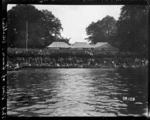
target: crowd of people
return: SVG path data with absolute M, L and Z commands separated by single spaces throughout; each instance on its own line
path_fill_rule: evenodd
M 72 56 L 70 55 L 79 56 L 77 55 L 82 56 L 80 55 L 85 56 L 91 56 L 101 54 L 117 54 L 115 53 L 119 54 L 123 54 L 122 55 L 124 54 L 133 55 L 133 54 L 129 52 L 125 53 L 124 52 L 120 53 L 115 51 L 109 51 L 101 50 L 81 49 L 74 49 L 76 50 L 70 49 L 47 49 L 49 48 L 41 49 L 31 49 L 25 50 L 27 49 L 22 49 L 8 48 L 7 51 L 8 55 L 11 56 L 33 56 L 31 57 L 38 56 L 50 56 L 59 54 L 59 55 L 63 54 L 61 55 L 65 56 L 63 55 Z
M 119 57 L 121 58 L 111 57 L 94 58 L 90 57 L 89 58 L 83 57 L 79 57 L 73 56 L 75 57 L 70 56 L 66 57 L 62 57 L 56 56 L 58 57 L 14 57 L 12 58 L 8 57 L 8 61 L 7 64 L 8 68 L 16 68 L 16 69 L 24 67 L 43 67 L 60 68 L 74 68 L 78 67 L 82 68 L 93 68 L 110 67 L 122 67 L 126 68 L 133 67 L 133 68 L 138 67 L 147 67 L 148 65 L 148 59 L 144 58 L 129 58 L 123 57 L 125 58 Z
M 54 52 L 47 50 L 42 50 L 36 49 L 32 50 L 32 49 L 27 51 L 25 50 L 19 49 L 21 50 L 15 49 L 8 49 L 7 60 L 7 69 L 10 70 L 16 69 L 15 70 L 25 67 L 41 67 L 60 68 L 74 68 L 78 67 L 85 68 L 92 68 L 111 67 L 119 67 L 128 68 L 133 67 L 131 68 L 142 67 L 148 67 L 148 58 L 143 56 L 138 56 L 130 54 L 111 54 L 103 53 L 97 54 L 91 51 L 84 50 L 78 51 L 73 51 L 69 53 L 69 51 L 68 49 L 65 53 L 63 50 L 55 50 L 55 52 Z

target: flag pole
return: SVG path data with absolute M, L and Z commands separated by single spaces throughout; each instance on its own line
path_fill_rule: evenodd
M 26 52 L 28 48 L 28 20 L 26 23 Z

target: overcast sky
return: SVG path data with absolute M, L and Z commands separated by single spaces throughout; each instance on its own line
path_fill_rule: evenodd
M 85 29 L 91 22 L 95 22 L 98 20 L 100 20 L 108 15 L 114 17 L 117 21 L 120 15 L 121 5 L 34 5 L 38 10 L 46 9 L 52 12 L 56 18 L 57 17 L 60 20 L 63 28 L 63 31 L 61 31 L 61 35 L 65 37 L 70 38 L 70 43 L 81 42 L 86 42 L 88 41 L 84 39 L 87 37 Z M 8 10 L 12 8 L 12 6 L 16 6 L 14 5 L 10 5 L 10 3 L 7 7 Z

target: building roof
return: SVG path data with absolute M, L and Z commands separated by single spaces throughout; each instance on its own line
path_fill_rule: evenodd
M 56 41 L 58 42 L 54 42 L 48 46 L 46 47 L 51 48 L 57 48 L 55 49 L 64 48 L 75 48 L 79 49 L 86 48 L 93 48 L 97 49 L 102 50 L 102 49 L 111 51 L 112 50 L 118 50 L 118 49 L 114 47 L 110 44 L 107 42 L 99 42 L 94 45 L 95 44 L 89 44 L 85 42 L 76 42 L 71 46 L 68 44 L 64 42 L 60 42 Z
M 75 42 L 72 46 L 72 48 L 93 48 L 93 47 L 85 42 Z
M 94 48 L 99 49 L 109 50 L 111 51 L 112 50 L 118 50 L 118 49 L 114 47 L 110 44 L 106 42 L 105 44 L 101 44 L 101 46 L 97 47 Z
M 70 48 L 70 47 L 67 43 L 63 42 L 54 42 L 48 46 L 46 47 L 51 48 Z
M 102 46 L 103 45 L 108 44 L 108 42 L 98 42 L 95 44 L 95 48 L 98 48 Z
M 95 48 L 95 44 L 89 44 L 91 48 Z

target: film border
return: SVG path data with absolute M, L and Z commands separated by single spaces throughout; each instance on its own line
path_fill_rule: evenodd
M 1 48 L 2 52 L 1 54 L 2 56 L 2 65 L 1 88 L 1 101 L 2 119 L 7 119 L 7 106 L 6 108 L 7 102 L 7 78 L 7 70 L 6 66 L 7 60 L 7 5 L 10 4 L 38 4 L 45 5 L 43 4 L 56 5 L 121 5 L 148 5 L 150 9 L 150 0 L 2 0 L 2 27 L 1 31 L 2 35 L 2 43 L 1 41 L 2 49 Z M 135 117 L 131 117 L 132 120 Z M 150 34 L 150 30 L 148 30 L 149 32 Z M 59 116 L 58 118 L 55 119 L 59 119 Z M 144 119 L 146 119 L 145 116 Z M 105 119 L 107 118 L 102 118 Z M 91 119 L 93 119 L 92 117 Z M 10 118 L 11 120 L 11 117 Z

